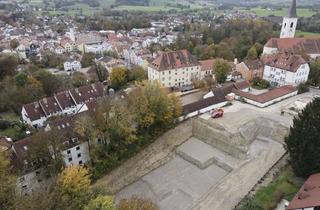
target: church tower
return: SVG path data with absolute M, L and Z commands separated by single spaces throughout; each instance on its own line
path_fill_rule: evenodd
M 296 0 L 292 0 L 292 3 L 289 9 L 288 14 L 287 16 L 283 18 L 283 22 L 281 31 L 280 36 L 280 38 L 294 38 L 297 25 L 298 18 L 297 15 L 296 4 Z

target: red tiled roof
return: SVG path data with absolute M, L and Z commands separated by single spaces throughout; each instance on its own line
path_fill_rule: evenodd
M 246 80 L 242 81 L 235 82 L 234 84 L 233 84 L 236 89 L 241 90 L 245 89 L 250 87 L 250 83 Z
M 286 85 L 278 88 L 276 88 L 267 92 L 263 93 L 259 95 L 254 95 L 250 93 L 241 91 L 236 89 L 233 89 L 233 92 L 237 95 L 260 103 L 265 103 L 269 101 L 273 100 L 280 97 L 294 92 L 298 89 L 290 85 Z
M 75 105 L 68 91 L 63 91 L 65 92 L 61 92 L 54 95 L 56 96 L 54 96 L 58 102 L 62 109 L 64 109 L 68 107 L 71 107 Z
M 53 114 L 54 114 L 61 111 L 61 108 L 60 108 L 58 103 L 57 102 L 54 97 L 47 97 L 49 98 L 44 98 L 39 101 L 40 104 L 44 112 L 47 116 Z
M 151 67 L 156 69 L 160 71 L 174 69 L 178 68 L 196 66 L 200 65 L 196 58 L 192 56 L 190 52 L 186 50 L 179 50 L 181 51 L 167 52 L 162 53 L 151 63 Z
M 248 60 L 244 61 L 244 64 L 251 70 L 255 70 L 263 67 L 263 64 L 261 60 L 260 59 L 257 59 L 253 60 Z
M 94 84 L 77 88 L 75 89 L 70 90 L 70 93 L 72 97 L 78 105 L 79 104 L 84 103 L 90 101 L 88 100 L 96 99 L 105 95 L 105 91 L 103 85 L 100 83 L 96 84 Z
M 320 173 L 318 173 L 310 176 L 292 200 L 287 208 L 287 210 L 301 209 L 308 208 L 316 207 L 320 207 Z
M 306 52 L 308 54 L 320 54 L 320 38 L 272 38 L 266 43 L 265 47 L 275 48 L 279 50 L 280 51 L 294 51 L 292 52 L 302 51 Z
M 303 59 L 302 56 L 295 54 L 284 52 L 280 52 L 278 53 L 266 56 L 264 59 L 264 61 L 265 65 L 266 65 L 277 68 L 282 69 L 293 72 L 296 72 L 300 66 L 307 63 L 306 60 Z
M 45 114 L 40 106 L 39 102 L 32 102 L 34 103 L 30 103 L 23 106 L 23 107 L 25 110 L 27 114 L 27 117 L 32 121 L 40 119 L 41 117 L 45 117 Z
M 201 69 L 202 71 L 213 70 L 213 66 L 216 60 L 214 59 L 208 59 L 210 60 L 205 60 L 199 61 L 201 65 Z

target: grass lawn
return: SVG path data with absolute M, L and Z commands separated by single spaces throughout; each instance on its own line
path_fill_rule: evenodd
M 13 112 L 9 111 L 10 112 L 6 112 L 0 113 L 0 119 L 2 119 L 10 121 L 19 121 L 20 117 L 20 116 Z
M 256 7 L 249 10 L 243 9 L 245 8 L 240 8 L 239 11 L 246 12 L 251 12 L 257 14 L 257 15 L 262 17 L 271 15 L 278 16 L 283 16 L 287 15 L 288 9 L 286 8 L 279 10 L 275 10 L 265 9 L 260 7 Z M 297 11 L 299 17 L 310 17 L 316 13 L 308 9 L 302 8 L 298 8 Z
M 298 37 L 314 38 L 317 37 L 315 38 L 320 38 L 320 33 L 318 33 L 306 32 L 297 30 L 295 36 Z
M 281 169 L 279 174 L 273 182 L 266 187 L 264 187 L 258 190 L 254 197 L 255 201 L 263 207 L 263 209 L 274 209 L 280 199 L 284 198 L 290 201 L 294 196 L 300 188 L 302 183 L 299 183 L 292 170 L 290 166 L 287 166 L 282 169 Z

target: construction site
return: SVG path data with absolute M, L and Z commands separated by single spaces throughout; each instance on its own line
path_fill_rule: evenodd
M 175 153 L 169 161 L 147 174 L 137 181 L 121 190 L 116 196 L 118 200 L 122 198 L 130 197 L 134 195 L 152 200 L 163 210 L 210 209 L 231 209 L 241 201 L 241 200 L 268 171 L 285 153 L 282 143 L 285 136 L 287 134 L 289 125 L 276 121 L 262 113 L 258 113 L 250 109 L 244 109 L 239 112 L 228 111 L 223 118 L 213 120 L 209 114 L 204 114 L 199 117 L 192 120 L 192 136 L 174 150 Z
M 98 181 L 96 185 L 105 186 L 110 193 L 114 194 L 117 202 L 124 198 L 135 196 L 151 200 L 162 210 L 187 210 L 191 209 L 200 210 L 234 209 L 245 196 L 254 191 L 255 187 L 270 170 L 285 156 L 284 139 L 287 134 L 292 123 L 293 115 L 282 111 L 301 99 L 312 98 L 315 93 L 308 93 L 299 95 L 262 109 L 245 103 L 233 102 L 232 106 L 224 107 L 224 116 L 214 120 L 209 112 L 199 116 L 186 120 L 159 138 L 144 150 Z

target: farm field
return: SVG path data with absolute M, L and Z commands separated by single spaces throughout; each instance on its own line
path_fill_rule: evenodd
M 259 7 L 255 7 L 257 8 L 248 9 L 250 10 L 243 8 L 239 9 L 239 11 L 248 13 L 249 12 L 250 12 L 262 17 L 265 16 L 273 15 L 276 16 L 284 16 L 287 14 L 288 10 L 287 8 L 279 10 L 276 10 L 266 9 Z M 310 17 L 316 13 L 312 11 L 311 10 L 302 8 L 298 8 L 297 11 L 299 17 Z
M 190 5 L 190 9 L 198 9 L 203 7 L 199 4 L 191 4 L 187 1 L 175 0 L 150 0 L 149 6 L 143 6 L 123 5 L 117 6 L 112 9 L 120 11 L 123 10 L 133 11 L 152 12 L 163 11 L 167 11 L 172 9 L 181 10 L 176 4 L 185 5 Z M 98 7 L 90 7 L 86 4 L 82 3 L 77 3 L 71 6 L 67 6 L 63 9 L 55 10 L 48 10 L 49 14 L 54 15 L 64 14 L 71 15 L 79 14 L 81 13 L 85 15 L 91 15 L 97 12 L 103 11 L 102 9 L 110 6 L 116 2 L 116 0 L 99 0 L 100 6 Z M 40 9 L 45 7 L 43 0 L 30 0 L 27 4 L 35 8 Z M 52 4 L 45 6 L 54 6 Z M 39 11 L 42 12 L 42 10 Z M 23 0 L 18 0 L 21 1 Z
M 299 31 L 300 30 L 296 31 L 296 37 L 300 37 L 313 38 L 315 37 L 320 38 L 320 33 L 315 33 L 309 32 Z

